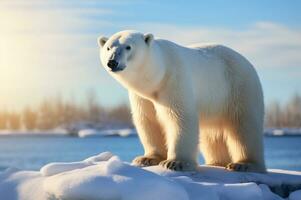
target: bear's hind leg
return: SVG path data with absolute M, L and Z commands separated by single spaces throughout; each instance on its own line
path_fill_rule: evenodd
M 227 144 L 228 148 L 231 158 L 232 162 L 228 164 L 226 168 L 231 171 L 256 172 L 266 172 L 265 167 L 263 155 L 262 130 L 261 132 L 260 127 L 250 121 L 241 121 L 238 126 L 231 129 L 227 131 Z M 253 126 L 250 125 L 253 124 Z
M 226 167 L 229 162 L 231 161 L 225 139 L 224 140 L 223 130 L 219 129 L 201 129 L 200 138 L 200 145 L 202 154 L 205 160 L 206 165 L 219 166 L 221 166 Z

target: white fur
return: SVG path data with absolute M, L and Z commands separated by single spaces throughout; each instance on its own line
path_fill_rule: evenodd
M 262 137 L 263 115 L 264 108 L 262 91 L 259 79 L 252 65 L 242 56 L 229 48 L 219 45 L 196 45 L 189 47 L 184 47 L 166 40 L 154 39 L 148 35 L 132 31 L 124 31 L 115 34 L 104 43 L 100 37 L 101 55 L 101 60 L 107 71 L 129 91 L 134 122 L 145 150 L 145 155 L 137 158 L 134 162 L 139 165 L 151 165 L 159 163 L 167 168 L 179 170 L 189 170 L 195 168 L 197 161 L 199 138 L 201 148 L 207 164 L 212 165 L 228 166 L 229 170 L 264 172 L 265 168 L 263 157 Z M 123 49 L 127 44 L 132 47 L 130 51 L 122 50 L 118 61 L 123 70 L 116 72 L 111 72 L 107 66 L 108 60 L 117 52 L 117 48 Z M 115 50 L 106 51 L 108 46 Z

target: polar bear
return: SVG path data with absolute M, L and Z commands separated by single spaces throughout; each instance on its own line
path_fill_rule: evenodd
M 262 88 L 255 69 L 243 56 L 231 49 L 221 45 L 209 45 L 199 44 L 187 47 L 182 46 L 167 40 L 157 39 L 151 34 L 145 34 L 134 31 L 127 30 L 116 33 L 109 38 L 99 36 L 100 55 L 101 63 L 108 72 L 112 76 L 128 90 L 133 120 L 145 152 L 143 156 L 139 156 L 133 160 L 134 165 L 143 166 L 160 165 L 173 170 L 196 170 L 199 150 L 201 150 L 207 165 L 222 166 L 229 170 L 240 171 L 265 172 L 265 167 L 263 155 L 263 123 L 264 109 Z

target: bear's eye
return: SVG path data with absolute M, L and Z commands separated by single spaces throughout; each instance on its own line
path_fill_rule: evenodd
M 126 50 L 130 50 L 132 48 L 130 46 L 126 46 Z
M 110 49 L 108 46 L 107 48 L 108 52 Z

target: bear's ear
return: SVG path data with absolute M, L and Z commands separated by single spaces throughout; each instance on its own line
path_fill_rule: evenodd
M 103 47 L 107 41 L 109 39 L 107 37 L 101 36 L 99 38 L 98 36 L 97 42 L 98 40 L 98 45 L 101 47 Z
M 153 40 L 154 36 L 152 35 L 154 34 L 148 33 L 144 35 L 144 40 L 146 44 L 150 45 Z

